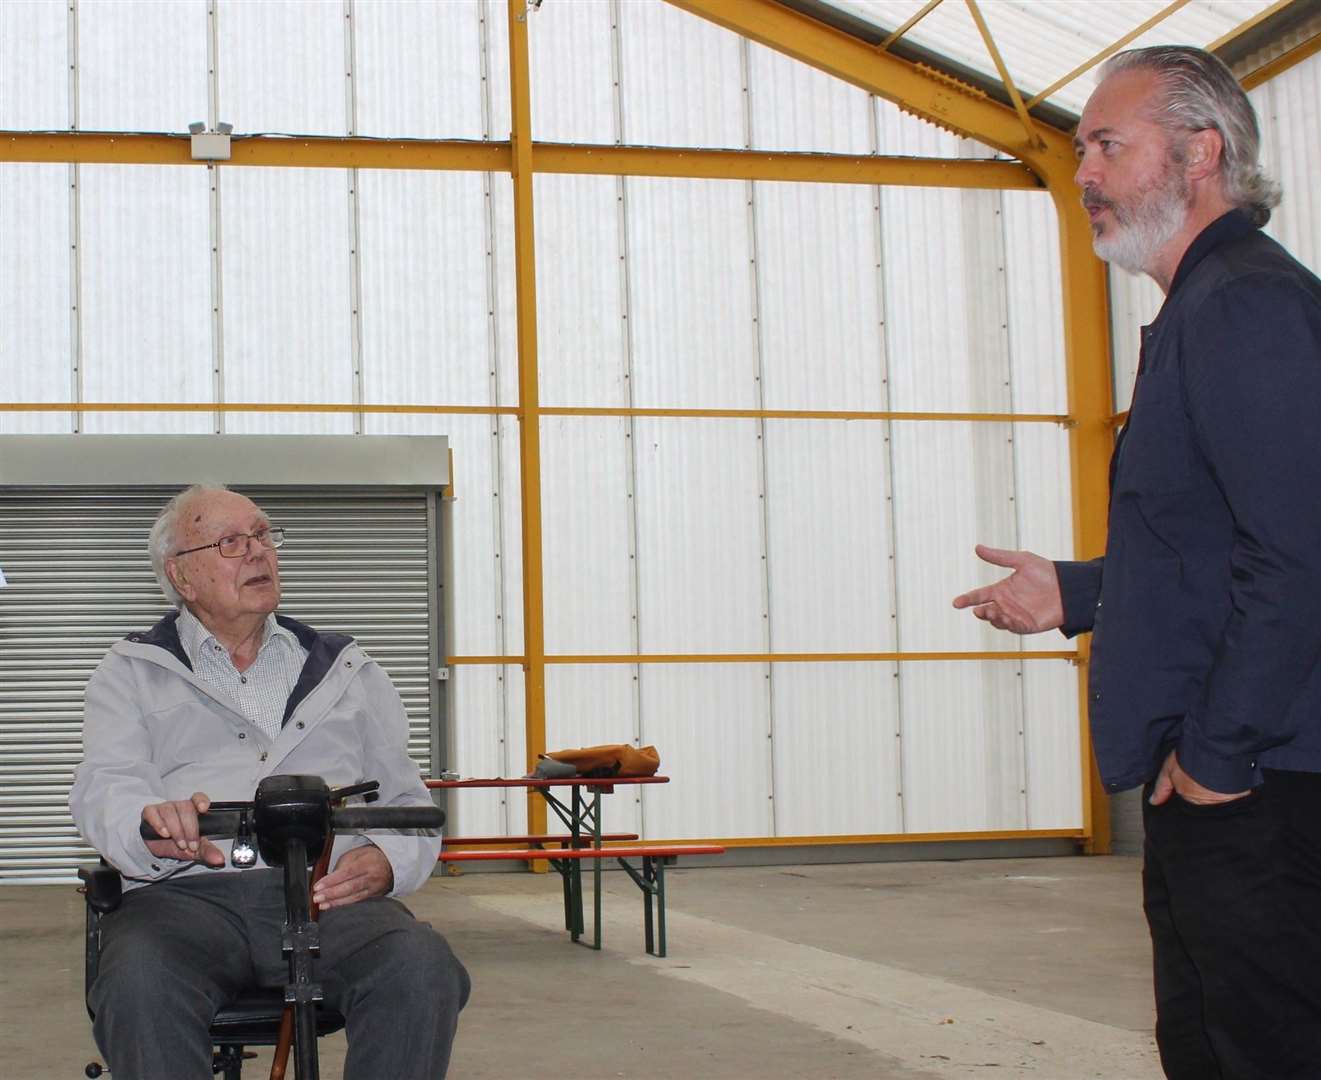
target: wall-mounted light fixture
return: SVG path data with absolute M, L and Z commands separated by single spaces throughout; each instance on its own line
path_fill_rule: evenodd
M 191 138 L 191 157 L 195 160 L 217 161 L 231 159 L 231 136 L 233 125 L 226 122 L 218 122 L 216 131 L 207 131 L 205 122 L 196 121 L 189 124 L 188 128 Z

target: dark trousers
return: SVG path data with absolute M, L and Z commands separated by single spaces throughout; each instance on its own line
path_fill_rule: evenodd
M 263 870 L 200 876 L 154 884 L 126 893 L 121 908 L 103 918 L 100 968 L 89 996 L 96 1040 L 117 1080 L 208 1080 L 212 1076 L 209 1025 L 217 1010 L 245 986 L 282 986 L 288 981 L 288 965 L 281 952 L 281 932 L 285 913 L 281 871 Z M 374 898 L 320 914 L 320 956 L 314 967 L 327 1004 L 345 1014 L 347 1039 L 346 1080 L 433 1080 L 446 1074 L 458 1016 L 470 992 L 468 974 L 442 937 L 392 898 Z
M 1163 1067 L 1170 1080 L 1311 1080 L 1321 1077 L 1321 774 L 1267 770 L 1264 783 L 1243 799 L 1211 807 L 1194 806 L 1175 796 L 1160 806 L 1151 806 L 1144 790 L 1144 906 L 1152 935 L 1157 1016 L 1156 1035 Z

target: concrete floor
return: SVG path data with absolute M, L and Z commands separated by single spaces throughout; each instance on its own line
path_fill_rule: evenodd
M 433 880 L 410 905 L 447 935 L 473 976 L 474 994 L 461 1020 L 451 1077 L 505 1079 L 549 1074 L 586 1078 L 859 1078 L 897 1080 L 955 1077 L 1138 1080 L 1161 1077 L 1153 1045 L 1148 941 L 1140 910 L 1137 860 L 1128 857 L 681 869 L 668 873 L 670 956 L 656 960 L 643 952 L 639 893 L 621 872 L 606 875 L 605 948 L 601 954 L 568 943 L 556 875 L 478 873 Z M 77 1077 L 96 1054 L 82 1003 L 81 903 L 72 886 L 14 886 L 0 889 L 0 1076 L 13 1080 Z M 333 1080 L 342 1073 L 343 1039 L 322 1040 L 322 1078 Z M 244 1071 L 258 1080 L 266 1075 L 268 1052 Z

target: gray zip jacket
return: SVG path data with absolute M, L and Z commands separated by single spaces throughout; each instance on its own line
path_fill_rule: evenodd
M 84 761 L 77 767 L 69 805 L 82 836 L 125 877 L 127 889 L 178 876 L 237 871 L 153 856 L 139 835 L 142 808 L 156 802 L 186 799 L 199 790 L 215 801 L 250 801 L 260 779 L 275 774 L 319 775 L 333 788 L 371 779 L 380 782 L 378 806 L 432 805 L 432 800 L 407 752 L 407 718 L 401 699 L 385 672 L 348 636 L 319 633 L 292 619 L 277 615 L 280 624 L 295 633 L 309 654 L 284 713 L 282 730 L 273 742 L 244 717 L 237 704 L 196 677 L 180 644 L 173 612 L 151 629 L 117 642 L 95 670 L 85 690 Z M 405 896 L 423 885 L 434 869 L 441 845 L 440 833 L 377 832 L 336 837 L 331 867 L 346 850 L 371 842 L 385 852 L 394 872 L 393 896 Z M 231 840 L 214 840 L 228 858 Z

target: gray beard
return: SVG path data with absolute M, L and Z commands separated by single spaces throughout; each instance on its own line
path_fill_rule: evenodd
M 1167 174 L 1162 186 L 1153 189 L 1147 201 L 1127 208 L 1110 202 L 1114 223 L 1110 231 L 1094 236 L 1094 250 L 1100 258 L 1133 275 L 1139 275 L 1150 270 L 1157 254 L 1177 233 L 1186 221 L 1188 210 L 1188 189 L 1180 176 Z

